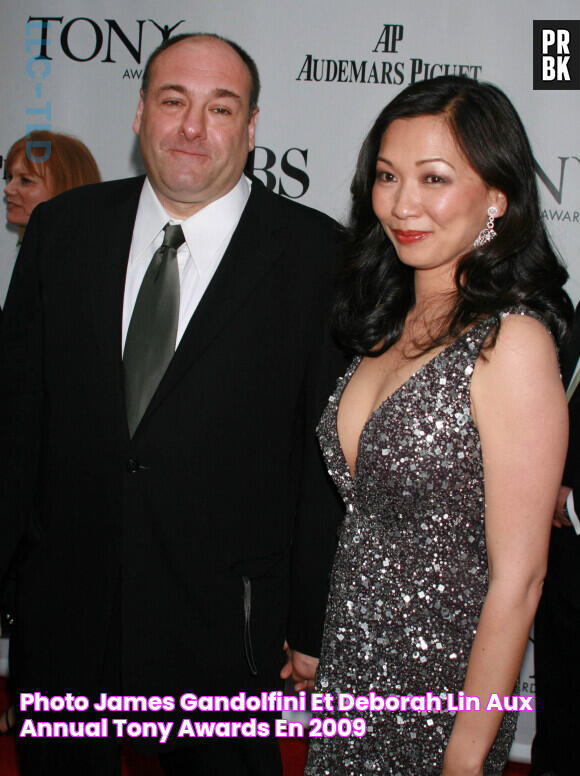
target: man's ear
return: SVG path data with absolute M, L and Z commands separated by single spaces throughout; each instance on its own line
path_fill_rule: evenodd
M 135 117 L 132 126 L 134 132 L 139 136 L 142 115 L 144 107 L 144 95 L 141 89 L 140 97 Z
M 253 151 L 255 147 L 255 131 L 257 116 L 259 112 L 259 108 L 255 108 L 252 113 L 249 122 L 249 146 L 248 148 L 249 152 Z

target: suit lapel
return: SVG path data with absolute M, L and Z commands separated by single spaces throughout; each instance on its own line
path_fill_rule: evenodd
M 284 240 L 275 238 L 285 223 L 276 217 L 278 210 L 275 206 L 275 200 L 260 182 L 254 180 L 250 197 L 239 223 L 221 262 L 186 329 L 174 356 L 142 420 L 154 411 L 213 341 L 230 323 L 237 310 L 283 252 Z
M 103 211 L 104 221 L 98 215 L 91 224 L 86 245 L 90 247 L 88 274 L 91 291 L 93 323 L 104 363 L 104 373 L 113 381 L 115 393 L 119 398 L 119 408 L 125 417 L 121 343 L 123 300 L 126 271 L 137 208 L 144 178 L 123 182 L 126 186 L 117 192 L 113 192 Z

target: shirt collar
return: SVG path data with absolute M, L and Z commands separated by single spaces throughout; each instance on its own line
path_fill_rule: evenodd
M 212 276 L 228 245 L 248 200 L 250 194 L 251 182 L 243 174 L 236 185 L 225 195 L 206 206 L 182 223 L 183 232 L 191 255 L 201 278 L 207 278 Z
M 130 261 L 136 261 L 159 237 L 161 231 L 167 222 L 181 223 L 188 248 L 198 271 L 202 277 L 213 273 L 236 227 L 250 195 L 251 181 L 243 174 L 237 183 L 228 193 L 204 207 L 184 221 L 172 218 L 162 206 L 151 184 L 147 177 L 142 189 L 136 216 L 133 237 L 133 241 Z
M 134 262 L 155 240 L 169 219 L 168 215 L 160 203 L 147 177 L 141 192 L 134 226 L 131 259 Z

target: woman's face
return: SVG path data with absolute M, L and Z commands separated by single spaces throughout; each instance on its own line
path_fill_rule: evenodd
M 5 187 L 5 193 L 8 223 L 16 225 L 24 229 L 28 223 L 32 211 L 36 205 L 51 198 L 50 181 L 49 176 L 42 178 L 37 174 L 25 163 L 24 157 L 21 153 L 16 158 L 10 169 L 7 169 L 7 183 Z
M 469 251 L 480 231 L 486 225 L 488 206 L 495 205 L 500 216 L 505 210 L 505 197 L 495 189 L 490 189 L 470 165 L 458 146 L 452 133 L 443 117 L 427 115 L 394 120 L 384 132 L 376 164 L 376 177 L 372 193 L 373 210 L 394 246 L 400 260 L 419 271 L 445 267 L 453 269 L 459 258 Z

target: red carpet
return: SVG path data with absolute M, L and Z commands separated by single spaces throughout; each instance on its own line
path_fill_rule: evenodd
M 296 740 L 282 739 L 280 745 L 282 755 L 284 776 L 302 776 L 306 759 L 307 749 L 307 740 Z M 147 757 L 136 754 L 130 747 L 123 749 L 123 776 L 163 776 L 155 757 Z M 0 741 L 0 776 L 18 776 L 18 770 L 15 751 L 15 736 L 1 736 Z M 503 776 L 527 776 L 529 769 L 528 765 L 509 764 Z M 8 707 L 8 699 L 5 679 L 0 676 L 0 711 Z

